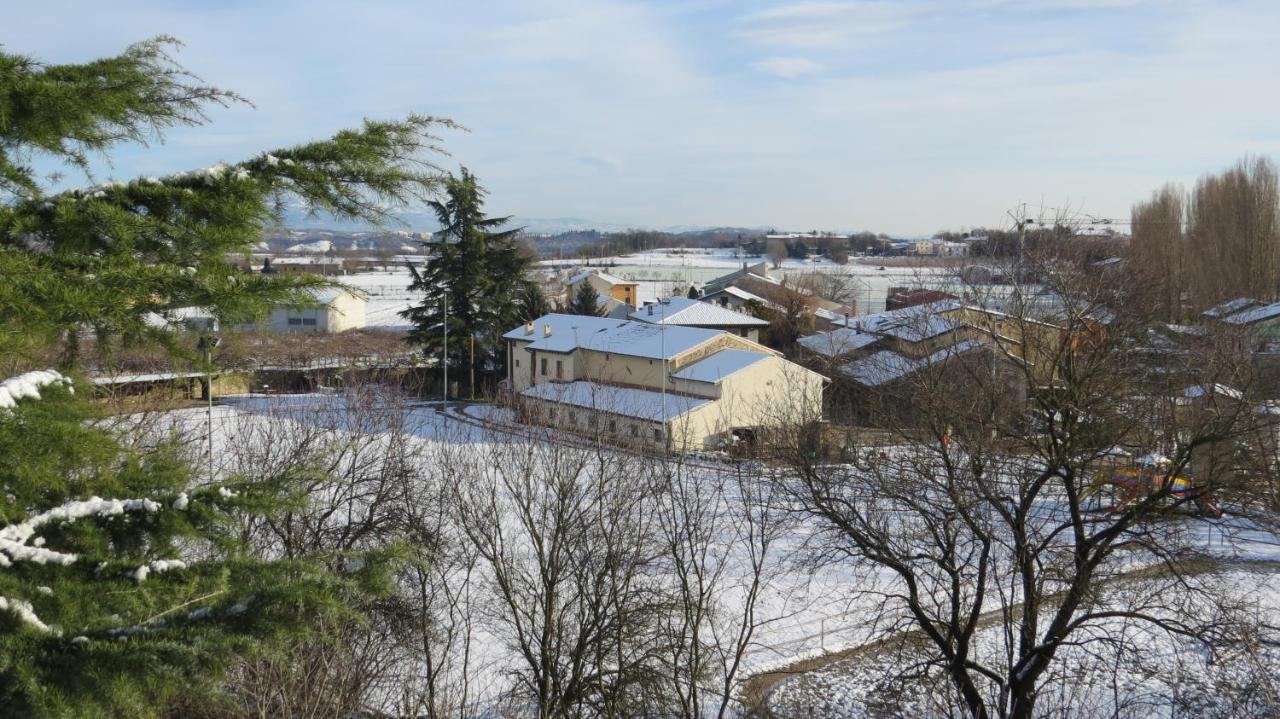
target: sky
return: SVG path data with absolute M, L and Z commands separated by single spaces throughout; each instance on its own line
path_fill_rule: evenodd
M 801 230 L 867 230 L 902 235 L 1010 224 L 1007 211 L 1023 203 L 1127 220 L 1130 206 L 1167 182 L 1190 183 L 1249 154 L 1280 156 L 1280 1 L 1216 0 L 685 0 L 642 2 L 611 0 L 482 0 L 477 2 L 197 0 L 89 2 L 51 0 L 10 4 L 0 34 L 2 49 L 52 63 L 84 61 L 118 52 L 133 41 L 165 33 L 184 42 L 179 61 L 210 83 L 238 91 L 254 104 L 212 111 L 208 126 L 170 131 L 163 147 L 121 148 L 97 174 L 120 179 L 235 161 L 271 149 L 326 136 L 366 118 L 392 118 L 414 112 L 451 118 L 468 129 L 443 133 L 443 168 L 469 167 L 490 192 L 489 211 L 531 218 L 574 217 L 633 226 L 724 225 Z

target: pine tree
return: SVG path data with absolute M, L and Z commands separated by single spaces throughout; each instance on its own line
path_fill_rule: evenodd
M 570 314 L 599 316 L 603 313 L 599 303 L 600 296 L 588 280 L 584 280 L 579 283 L 568 308 Z
M 696 288 L 696 286 L 691 284 L 688 290 L 686 295 L 688 299 L 698 299 L 699 293 Z
M 509 221 L 510 217 L 487 217 L 483 211 L 485 192 L 472 173 L 463 167 L 459 175 L 447 178 L 444 183 L 445 200 L 430 202 L 442 229 L 426 245 L 429 256 L 422 269 L 410 267 L 414 278 L 410 290 L 423 293 L 423 301 L 400 314 L 413 324 L 408 340 L 422 347 L 426 354 L 439 357 L 444 341 L 443 327 L 447 315 L 449 344 L 449 366 L 455 367 L 471 366 L 475 371 L 492 364 L 501 373 L 505 354 L 500 351 L 500 335 L 522 319 L 520 297 L 526 285 L 529 259 L 520 252 L 515 242 L 519 229 L 498 230 Z
M 125 141 L 143 142 L 172 126 L 201 124 L 206 106 L 240 101 L 236 94 L 195 83 L 168 55 L 173 40 L 161 38 L 132 46 L 122 55 L 81 65 L 42 65 L 28 58 L 0 53 L 0 274 L 6 278 L 0 298 L 0 353 L 23 349 L 57 336 L 65 346 L 63 367 L 76 366 L 80 330 L 91 329 L 101 338 L 166 340 L 148 319 L 181 307 L 202 305 L 228 324 L 262 314 L 271 303 L 309 301 L 304 289 L 324 283 L 317 278 L 242 273 L 232 261 L 261 239 L 262 227 L 288 199 L 298 200 L 317 211 L 378 222 L 390 219 L 390 208 L 416 199 L 427 200 L 439 185 L 439 172 L 421 156 L 437 147 L 433 131 L 450 123 L 417 114 L 401 121 L 365 121 L 363 128 L 341 132 L 333 138 L 266 152 L 241 162 L 159 177 L 145 177 L 46 195 L 24 158 L 40 154 L 87 169 L 88 158 Z
M 286 477 L 273 484 L 198 476 L 176 444 L 142 451 L 93 419 L 93 409 L 65 374 L 37 369 L 0 381 L 0 645 L 0 704 L 9 716 L 155 715 L 165 698 L 180 690 L 193 695 L 216 688 L 220 670 L 240 652 L 267 651 L 271 639 L 303 631 L 318 618 L 347 613 L 347 598 L 378 586 L 380 562 L 350 575 L 330 571 L 341 564 L 329 556 L 260 561 L 247 553 L 239 524 L 250 514 L 282 512 L 300 502 Z M 336 215 L 373 221 L 386 219 L 388 204 L 431 195 L 438 177 L 421 155 L 435 146 L 431 130 L 449 123 L 415 115 L 399 122 L 372 122 L 334 137 L 192 172 L 48 194 L 27 160 L 43 155 L 85 170 L 91 153 L 105 153 L 120 143 L 150 141 L 166 128 L 203 123 L 205 107 L 239 101 L 235 94 L 198 84 L 167 54 L 176 43 L 163 37 L 131 47 L 119 56 L 79 65 L 49 65 L 0 52 L 0 289 L 0 378 L 28 366 L 43 344 L 61 343 L 64 366 L 75 367 L 80 333 L 92 329 L 103 343 L 113 338 L 176 343 L 148 319 L 178 307 L 206 306 L 228 321 L 262 312 L 271 302 L 299 302 L 318 279 L 242 273 L 230 261 L 248 252 L 277 208 L 291 198 Z
M 553 311 L 550 303 L 541 289 L 536 282 L 527 279 L 521 283 L 517 298 L 518 309 L 516 319 L 521 323 L 535 320 Z

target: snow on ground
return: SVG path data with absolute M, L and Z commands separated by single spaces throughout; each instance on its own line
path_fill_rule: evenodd
M 760 257 L 737 258 L 729 249 L 702 249 L 681 254 L 670 251 L 655 251 L 590 260 L 590 266 L 638 283 L 637 294 L 640 305 L 686 293 L 690 284 L 700 285 L 740 268 L 744 262 L 755 264 L 766 260 Z M 889 288 L 896 286 L 942 286 L 954 272 L 948 268 L 879 267 L 859 264 L 837 265 L 824 259 L 803 261 L 787 258 L 779 270 L 771 270 L 778 276 L 793 277 L 815 271 L 848 276 L 854 284 L 858 312 L 864 314 L 883 310 Z M 421 298 L 407 289 L 413 280 L 407 268 L 400 263 L 394 269 L 345 275 L 337 279 L 343 283 L 358 289 L 370 300 L 366 308 L 367 326 L 401 330 L 408 328 L 408 323 L 398 314 Z M 536 266 L 549 275 L 587 264 L 587 260 L 542 260 Z
M 1208 584 L 1234 604 L 1230 617 L 1242 623 L 1237 631 L 1249 641 L 1212 650 L 1193 638 L 1164 632 L 1143 621 L 1114 617 L 1101 620 L 1079 635 L 1080 643 L 1063 648 L 1043 682 L 1036 715 L 1083 717 L 1271 716 L 1280 662 L 1280 572 L 1271 569 L 1229 569 L 1193 578 L 1192 583 Z M 769 706 L 781 716 L 867 717 L 939 715 L 949 699 L 942 694 L 947 680 L 935 672 L 925 676 L 906 676 L 900 668 L 913 664 L 911 647 L 858 654 L 783 681 L 769 696 Z M 1147 594 L 1178 590 L 1162 580 L 1141 580 L 1105 593 L 1101 610 L 1129 610 Z M 1007 639 L 998 624 L 979 630 L 976 653 L 980 662 L 998 663 Z M 1181 612 L 1209 615 L 1218 608 L 1193 598 Z M 1161 616 L 1177 618 L 1177 612 L 1166 612 Z
M 746 656 L 743 675 L 802 655 L 819 654 L 828 649 L 867 640 L 871 607 L 851 603 L 847 589 L 856 577 L 826 567 L 818 575 L 804 565 L 787 561 L 784 554 L 797 551 L 808 535 L 798 526 L 778 546 L 778 562 L 756 611 L 761 625 Z M 353 417 L 343 397 L 335 395 L 248 395 L 224 398 L 211 410 L 196 408 L 178 410 L 147 418 L 157 437 L 174 432 L 189 441 L 200 465 L 216 478 L 233 472 L 245 444 L 275 442 L 273 433 L 293 425 L 332 430 L 333 442 L 344 433 L 378 433 L 380 420 L 365 409 Z M 425 452 L 432 443 L 440 442 L 485 453 L 487 444 L 511 440 L 509 435 L 437 413 L 438 403 L 415 402 L 407 408 L 386 408 L 386 427 L 401 426 Z M 481 628 L 473 647 L 477 686 L 499 687 L 503 682 L 502 669 L 519 659 L 508 654 L 500 637 Z M 467 408 L 467 414 L 487 421 L 509 422 L 510 411 L 480 405 Z M 741 597 L 745 577 L 725 582 L 730 587 L 720 599 L 731 612 Z M 863 587 L 872 578 L 861 576 L 856 579 Z M 208 452 L 210 429 L 213 437 L 212 453 Z
M 281 428 L 311 428 L 320 447 L 354 436 L 386 437 L 391 430 L 401 430 L 429 462 L 434 447 L 446 446 L 455 451 L 486 453 L 494 443 L 513 441 L 510 411 L 482 405 L 466 407 L 467 420 L 440 414 L 438 402 L 417 402 L 394 406 L 366 405 L 356 411 L 339 395 L 259 395 L 226 398 L 210 412 L 203 408 L 177 410 L 149 418 L 156 433 L 175 433 L 189 441 L 200 465 L 211 459 L 208 475 L 217 478 L 234 471 L 246 445 L 265 444 L 272 451 L 288 452 L 288 442 L 277 442 Z M 756 614 L 761 623 L 746 655 L 740 678 L 793 665 L 796 661 L 858 647 L 880 636 L 875 621 L 882 609 L 877 591 L 890 589 L 893 577 L 862 568 L 826 565 L 816 568 L 802 560 L 812 528 L 796 522 L 779 541 Z M 868 697 L 885 690 L 884 677 L 896 674 L 888 662 L 903 662 L 903 658 L 856 654 L 852 657 L 784 681 L 770 693 L 770 705 L 803 716 L 874 716 Z M 1243 525 L 1197 531 L 1194 542 L 1219 556 L 1256 561 L 1280 559 L 1280 549 L 1272 536 Z M 480 624 L 472 641 L 474 685 L 495 696 L 507 680 L 503 670 L 520 660 L 510 652 L 498 628 Z M 1189 676 L 1192 682 L 1227 681 L 1197 657 L 1197 648 L 1158 636 L 1140 645 L 1141 634 L 1133 634 L 1134 647 L 1154 646 L 1153 652 L 1133 650 L 1153 663 L 1162 655 L 1176 661 L 1177 677 Z M 1241 599 L 1280 613 L 1280 576 L 1224 569 L 1218 581 L 1237 590 L 1256 587 Z M 1158 674 L 1141 674 L 1139 661 L 1132 674 L 1119 677 L 1130 700 L 1148 702 L 1171 682 Z M 730 614 L 739 607 L 748 575 L 741 558 L 734 558 L 720 603 Z M 1061 683 L 1096 707 L 1112 700 L 1090 675 L 1089 682 Z M 708 482 L 735 472 L 734 465 L 700 461 L 691 471 Z M 985 641 L 998 650 L 1000 637 L 993 632 Z M 1125 636 L 1139 630 L 1120 626 Z
M 768 262 L 767 258 L 756 256 L 735 256 L 735 250 L 724 248 L 697 248 L 686 250 L 656 250 L 602 258 L 566 260 L 543 260 L 538 264 L 549 272 L 575 270 L 580 267 L 597 268 L 624 279 L 640 283 L 638 295 L 642 303 L 684 293 L 690 284 L 700 285 L 748 265 Z M 785 258 L 780 268 L 770 270 L 773 276 L 794 280 L 813 272 L 847 277 L 860 314 L 883 311 L 889 287 L 903 286 L 945 289 L 953 283 L 956 268 L 934 267 L 898 267 L 860 264 L 855 262 L 841 266 L 821 257 L 804 260 Z

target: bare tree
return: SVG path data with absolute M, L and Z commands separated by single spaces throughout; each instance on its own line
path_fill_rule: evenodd
M 911 662 L 893 665 L 895 673 L 944 676 L 948 687 L 935 710 L 978 717 L 1028 717 L 1036 715 L 1041 688 L 1064 649 L 1090 638 L 1103 647 L 1115 636 L 1096 629 L 1119 618 L 1210 644 L 1224 636 L 1218 616 L 1180 614 L 1173 602 L 1128 606 L 1098 601 L 1105 587 L 1137 565 L 1188 578 L 1202 547 L 1195 528 L 1217 520 L 1215 498 L 1229 495 L 1237 480 L 1230 447 L 1252 424 L 1249 363 L 1232 343 L 1207 341 L 1163 369 L 1135 360 L 1146 343 L 1151 322 L 1137 312 L 1123 289 L 1109 285 L 1075 258 L 1051 255 L 1030 260 L 1041 285 L 1017 287 L 985 325 L 976 319 L 993 361 L 926 367 L 911 374 L 910 411 L 887 414 L 881 423 L 897 437 L 888 446 L 855 447 L 851 464 L 830 464 L 811 437 L 799 432 L 779 444 L 787 462 L 775 478 L 823 531 L 818 557 L 888 572 L 894 579 L 878 617 L 888 636 L 912 636 Z M 1227 397 L 1190 410 L 1168 399 L 1191 387 L 1233 387 Z M 993 622 L 1004 633 L 1003 652 L 980 652 L 979 631 Z M 1150 456 L 1145 468 L 1116 459 L 1121 453 Z M 1052 308 L 1031 298 L 1052 296 Z
M 774 238 L 767 241 L 765 252 L 766 256 L 771 262 L 775 269 L 780 268 L 783 261 L 788 257 L 789 251 L 786 244 L 782 240 Z
M 772 619 L 757 612 L 760 599 L 771 585 L 771 577 L 782 568 L 782 554 L 776 546 L 789 527 L 789 515 L 776 486 L 740 467 L 718 471 L 688 465 L 676 458 L 655 465 L 665 477 L 665 487 L 654 497 L 653 510 L 657 516 L 658 536 L 673 594 L 673 611 L 663 618 L 661 629 L 670 652 L 668 663 L 669 694 L 673 697 L 673 715 L 693 719 L 707 716 L 724 717 L 736 714 L 735 691 L 747 652 L 758 630 Z
M 1168 185 L 1155 193 L 1149 201 L 1136 204 L 1132 211 L 1132 235 L 1128 268 L 1154 316 L 1169 322 L 1183 321 L 1187 278 L 1186 260 L 1188 252 L 1184 228 L 1186 210 L 1185 191 L 1176 185 Z
M 508 672 L 515 685 L 511 696 L 517 711 L 543 717 L 641 715 L 659 706 L 661 636 L 655 629 L 658 619 L 671 608 L 658 574 L 658 559 L 653 553 L 653 520 L 644 509 L 653 488 L 634 458 L 622 453 L 572 447 L 556 442 L 531 440 L 490 443 L 487 452 L 461 451 L 448 458 L 443 475 L 455 492 L 457 522 L 484 565 L 486 586 L 493 598 L 488 615 L 502 630 L 503 639 L 520 659 Z

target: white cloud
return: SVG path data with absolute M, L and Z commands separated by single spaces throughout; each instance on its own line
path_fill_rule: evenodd
M 752 65 L 757 69 L 762 72 L 786 79 L 794 79 L 806 75 L 815 73 L 821 70 L 821 65 L 807 58 L 795 57 L 781 57 L 775 56 L 762 59 Z
M 918 7 L 906 2 L 886 2 L 882 0 L 855 0 L 845 2 L 809 1 L 787 4 L 762 10 L 738 19 L 739 34 L 746 39 L 766 45 L 793 47 L 818 47 L 836 45 L 856 36 L 886 33 L 898 30 L 911 23 L 918 14 Z
M 172 0 L 163 13 L 144 0 L 121 0 L 108 12 L 89 0 L 68 0 L 68 4 L 16 3 L 11 24 L 34 30 L 5 48 L 53 61 L 79 61 L 118 50 L 130 40 L 165 31 L 189 41 L 180 59 L 208 81 L 245 92 L 259 107 L 215 112 L 210 127 L 174 130 L 167 147 L 124 151 L 103 175 L 159 174 L 244 157 L 269 148 L 329 134 L 366 116 L 393 117 L 411 110 L 451 116 L 473 131 L 446 135 L 447 167 L 466 163 L 489 189 L 492 212 L 536 217 L 567 216 L 641 224 L 725 224 L 867 229 L 912 233 L 996 222 L 1018 200 L 1077 205 L 1096 214 L 1126 215 L 1129 204 L 1166 181 L 1189 181 L 1248 152 L 1280 154 L 1280 95 L 1265 91 L 1265 78 L 1280 76 L 1280 58 L 1270 42 L 1280 33 L 1280 7 L 1272 0 L 1156 2 L 1157 9 L 1089 10 L 1084 5 L 1119 6 L 1128 0 L 908 0 L 899 3 L 783 0 L 744 17 L 738 3 L 638 3 L 613 0 L 550 0 L 438 5 L 428 11 L 412 0 L 370 0 L 357 10 L 338 0 L 229 6 Z M 782 168 L 801 168 L 782 183 L 770 181 Z

